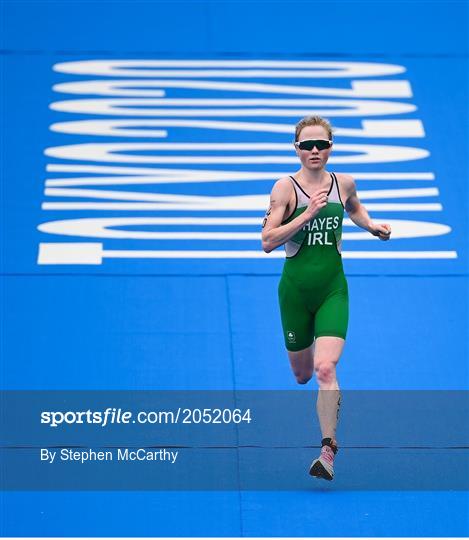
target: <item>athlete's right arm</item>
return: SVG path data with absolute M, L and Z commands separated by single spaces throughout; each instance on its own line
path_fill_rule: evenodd
M 283 218 L 291 196 L 293 188 L 291 181 L 287 178 L 282 178 L 276 182 L 272 190 L 270 198 L 270 205 L 267 211 L 263 222 L 262 239 L 262 247 L 265 252 L 269 253 L 286 242 L 308 223 L 320 210 L 328 201 L 324 202 L 320 199 L 327 193 L 328 189 L 318 190 L 311 198 L 310 203 L 304 212 L 286 224 L 282 225 Z

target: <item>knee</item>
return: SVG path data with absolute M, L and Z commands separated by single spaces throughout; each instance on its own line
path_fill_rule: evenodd
M 312 372 L 297 372 L 295 373 L 294 373 L 296 380 L 297 383 L 303 385 L 307 383 L 311 380 L 312 376 Z
M 332 362 L 322 362 L 315 366 L 315 372 L 317 380 L 320 384 L 330 384 L 334 382 L 336 375 L 335 364 Z

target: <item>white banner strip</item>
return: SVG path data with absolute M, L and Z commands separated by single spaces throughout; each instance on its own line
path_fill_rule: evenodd
M 43 223 L 38 226 L 39 231 L 51 234 L 80 237 L 97 238 L 131 239 L 136 240 L 168 240 L 172 239 L 185 240 L 195 239 L 220 240 L 261 240 L 261 218 L 246 218 L 166 217 L 118 217 L 116 218 L 89 218 L 60 220 Z M 392 239 L 427 237 L 444 235 L 451 232 L 451 228 L 447 225 L 438 223 L 390 219 L 386 218 L 382 221 L 392 226 Z M 256 230 L 251 232 L 233 231 L 209 231 L 167 230 L 170 227 L 180 228 L 189 225 L 215 227 L 218 226 L 255 226 Z M 342 238 L 346 240 L 373 241 L 378 242 L 378 238 L 366 231 L 356 227 L 350 219 L 344 219 L 344 227 L 353 227 L 353 231 L 343 233 Z M 164 226 L 166 230 L 156 231 L 147 229 L 153 226 Z M 131 226 L 131 230 L 122 228 Z
M 80 120 L 68 122 L 55 123 L 50 126 L 51 131 L 70 134 L 74 134 L 125 137 L 163 138 L 168 137 L 168 129 L 147 129 L 151 127 L 203 129 L 211 130 L 252 131 L 260 133 L 286 133 L 293 137 L 293 129 L 291 125 L 284 123 L 249 122 L 195 119 L 189 118 L 187 119 L 116 119 L 94 120 Z M 345 128 L 335 127 L 334 136 L 375 138 L 386 137 L 424 137 L 425 133 L 421 120 L 362 120 L 362 128 Z
M 46 188 L 44 192 L 45 196 L 51 197 L 86 198 L 131 201 L 145 202 L 200 203 L 205 203 L 211 206 L 224 205 L 225 202 L 232 203 L 239 201 L 239 206 L 243 208 L 243 201 L 249 201 L 249 207 L 252 208 L 252 203 L 257 201 L 260 205 L 260 209 L 266 207 L 269 200 L 269 194 L 262 194 L 234 196 L 218 196 L 174 194 L 168 193 L 120 191 L 112 190 L 76 189 L 68 188 Z M 361 200 L 416 198 L 435 197 L 439 195 L 438 189 L 434 187 L 429 188 L 419 188 L 358 191 L 358 195 Z
M 40 243 L 37 264 L 42 265 L 101 265 L 104 258 L 139 259 L 285 259 L 285 254 L 283 250 L 277 250 L 267 254 L 260 250 L 175 250 L 103 250 L 103 243 L 80 243 Z M 457 251 L 346 251 L 341 255 L 346 259 L 457 259 Z
M 102 252 L 105 258 L 188 258 L 199 258 L 203 259 L 210 258 L 220 259 L 271 258 L 285 258 L 285 253 L 281 251 L 274 251 L 268 254 L 262 251 L 152 251 L 146 250 L 142 251 L 106 250 Z M 346 251 L 341 254 L 344 259 L 453 259 L 457 258 L 457 251 L 394 251 L 390 252 L 370 251 Z
M 68 164 L 64 163 L 58 164 L 47 164 L 46 170 L 50 172 L 87 173 L 91 174 L 116 175 L 115 183 L 138 183 L 127 181 L 129 175 L 136 176 L 151 177 L 150 183 L 156 182 L 161 183 L 171 182 L 180 183 L 184 182 L 235 181 L 274 180 L 290 175 L 292 171 L 268 172 L 224 170 L 211 169 L 207 170 L 197 169 L 186 169 L 151 167 L 132 167 Z M 385 181 L 418 180 L 435 180 L 434 172 L 358 172 L 344 171 L 344 174 L 350 175 L 357 180 L 381 180 Z M 47 185 L 66 185 L 66 181 L 75 182 L 70 185 L 79 185 L 78 180 L 84 185 L 86 183 L 99 185 L 101 179 L 104 184 L 109 184 L 108 179 L 100 177 L 91 177 L 89 178 L 57 179 L 49 179 Z M 149 179 L 142 178 L 139 183 L 143 183 Z M 118 177 L 124 175 L 123 181 Z
M 408 80 L 350 80 L 350 88 L 340 88 L 317 86 L 303 86 L 288 84 L 276 84 L 230 81 L 212 81 L 184 79 L 153 79 L 149 80 L 137 79 L 112 79 L 110 80 L 93 80 L 59 83 L 53 86 L 54 92 L 81 95 L 91 95 L 127 97 L 159 97 L 168 94 L 163 88 L 182 88 L 186 90 L 208 90 L 226 93 L 231 91 L 268 94 L 280 94 L 318 96 L 379 98 L 413 98 L 412 90 Z
M 400 74 L 406 72 L 406 68 L 400 65 L 371 62 L 324 61 L 301 61 L 249 59 L 245 60 L 200 60 L 186 59 L 182 60 L 124 59 L 107 59 L 103 60 L 81 60 L 54 64 L 53 71 L 65 73 L 102 76 L 151 78 L 162 77 L 189 77 L 193 78 L 210 77 L 268 77 L 291 78 L 301 76 L 311 78 L 336 78 L 377 77 Z M 185 70 L 163 69 L 159 68 L 190 68 Z M 200 70 L 200 68 L 225 68 L 214 70 Z M 234 68 L 249 68 L 242 71 L 235 71 Z M 297 72 L 291 69 L 307 70 Z M 252 68 L 263 68 L 256 70 Z
M 223 210 L 238 211 L 252 211 L 265 210 L 267 206 L 260 206 L 254 203 L 242 205 L 239 203 L 227 203 L 223 205 L 214 206 L 210 206 L 206 204 L 172 203 L 145 203 L 147 202 L 129 203 L 125 202 L 119 203 L 107 203 L 83 202 L 77 203 L 57 202 L 48 202 L 41 205 L 41 210 L 85 210 L 89 211 L 94 210 L 105 210 L 130 211 L 143 210 L 186 211 L 219 211 Z M 408 211 L 417 212 L 442 211 L 442 205 L 439 203 L 367 203 L 366 207 L 368 211 L 386 211 L 393 212 Z

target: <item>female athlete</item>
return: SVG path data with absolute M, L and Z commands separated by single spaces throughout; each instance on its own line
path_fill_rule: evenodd
M 278 291 L 284 339 L 293 373 L 299 384 L 306 384 L 315 373 L 319 387 L 317 411 L 322 434 L 321 452 L 319 458 L 314 460 L 309 471 L 312 476 L 332 480 L 334 459 L 337 449 L 336 430 L 341 396 L 336 375 L 336 366 L 343 350 L 348 324 L 348 288 L 343 269 L 341 253 L 342 222 L 345 209 L 353 222 L 381 240 L 389 240 L 392 228 L 387 224 L 375 224 L 358 198 L 353 177 L 346 174 L 329 172 L 324 170 L 332 149 L 332 129 L 328 120 L 318 116 L 311 116 L 303 119 L 296 125 L 294 146 L 302 167 L 292 175 L 279 179 L 272 188 L 269 208 L 264 219 L 262 235 L 263 250 L 268 253 L 285 244 L 286 257 Z

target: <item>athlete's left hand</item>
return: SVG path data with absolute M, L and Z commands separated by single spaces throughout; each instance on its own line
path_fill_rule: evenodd
M 381 240 L 389 240 L 391 233 L 391 229 L 390 225 L 386 224 L 373 224 L 371 230 L 370 228 L 370 233 L 375 236 L 377 236 Z

